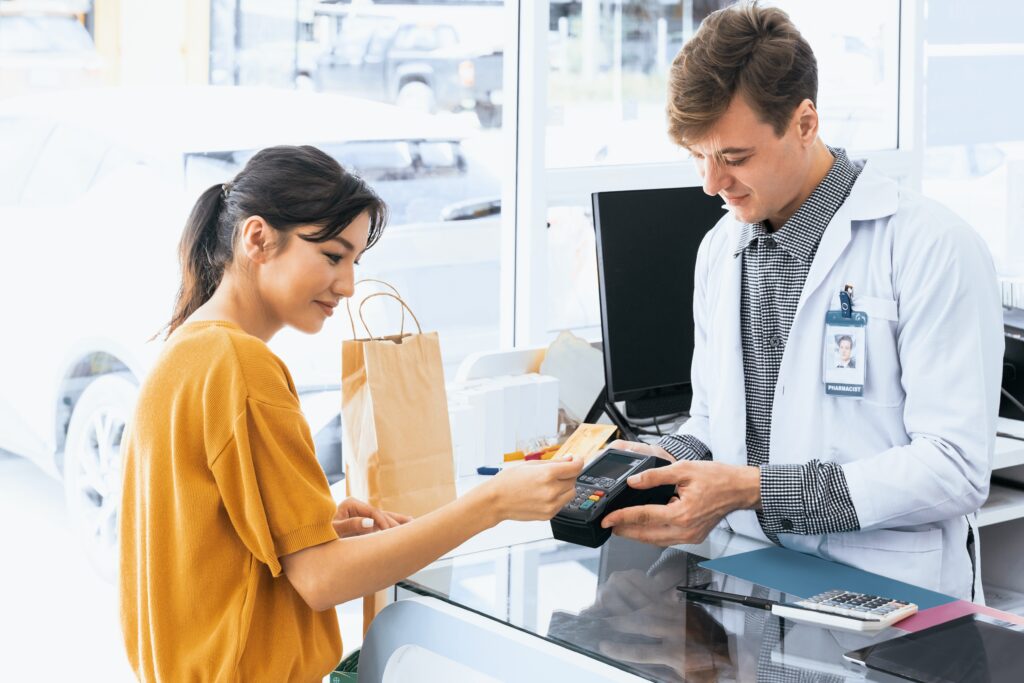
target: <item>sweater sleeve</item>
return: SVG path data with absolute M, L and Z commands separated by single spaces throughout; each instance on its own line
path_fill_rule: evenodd
M 295 408 L 272 405 L 249 398 L 240 414 L 235 418 L 232 438 L 211 462 L 211 469 L 229 518 L 240 539 L 258 560 L 268 566 L 275 577 L 281 574 L 280 557 L 338 538 L 332 524 L 336 508 L 325 476 L 317 460 L 309 427 L 302 413 Z

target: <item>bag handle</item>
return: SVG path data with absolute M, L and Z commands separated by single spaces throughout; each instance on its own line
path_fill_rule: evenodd
M 363 315 L 363 308 L 368 301 L 374 298 L 381 297 L 386 297 L 394 299 L 400 303 L 404 310 L 408 310 L 416 325 L 419 333 L 422 335 L 422 328 L 417 318 L 409 306 L 401 297 L 389 292 L 378 292 L 365 297 L 359 305 L 358 313 L 362 324 L 367 333 L 370 338 L 376 338 L 368 328 Z
M 364 278 L 354 283 L 353 290 L 359 285 L 366 282 L 371 282 L 380 284 L 390 289 L 394 294 L 400 298 L 401 296 L 396 287 L 386 281 L 370 278 Z M 353 339 L 359 338 L 358 337 L 351 309 L 351 299 L 346 297 L 345 301 L 350 323 L 352 329 Z M 404 320 L 406 308 L 404 306 L 401 310 L 400 335 L 404 333 Z M 369 330 L 367 332 L 369 336 Z

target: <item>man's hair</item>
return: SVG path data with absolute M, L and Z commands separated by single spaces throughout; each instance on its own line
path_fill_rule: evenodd
M 703 138 L 724 113 L 737 93 L 741 94 L 762 121 L 772 126 L 777 137 L 783 135 L 797 106 L 807 98 L 816 104 L 818 81 L 816 60 L 810 46 L 783 11 L 773 7 L 762 7 L 756 1 L 742 3 L 714 12 L 705 19 L 692 39 L 685 44 L 673 61 L 669 77 L 668 116 L 670 137 L 678 144 L 686 146 Z
M 851 349 L 853 345 L 853 341 L 852 336 L 848 335 L 842 335 L 838 337 L 836 342 L 838 347 L 841 343 L 845 341 L 851 345 Z

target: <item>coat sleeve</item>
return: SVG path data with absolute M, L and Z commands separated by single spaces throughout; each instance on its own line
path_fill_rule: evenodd
M 952 215 L 938 209 L 918 212 L 920 225 L 897 225 L 893 251 L 893 277 L 898 309 L 897 348 L 904 394 L 903 423 L 910 442 L 845 464 L 843 468 L 862 529 L 923 524 L 973 513 L 986 501 L 994 452 L 1003 349 L 1002 316 L 997 279 L 990 253 L 978 235 Z
M 694 298 L 692 304 L 694 327 L 694 345 L 691 369 L 692 399 L 689 418 L 679 429 L 676 434 L 663 437 L 658 444 L 679 460 L 711 460 L 709 415 L 707 397 L 707 331 L 709 322 L 708 287 L 710 245 L 718 229 L 713 229 L 704 237 L 698 251 L 694 277 Z

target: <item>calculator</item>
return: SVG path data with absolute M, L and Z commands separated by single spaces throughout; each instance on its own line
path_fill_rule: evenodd
M 876 631 L 887 627 L 917 612 L 918 608 L 916 604 L 879 596 L 840 590 L 830 590 L 812 597 L 791 603 L 777 603 L 770 608 L 773 614 L 790 620 L 855 631 Z

